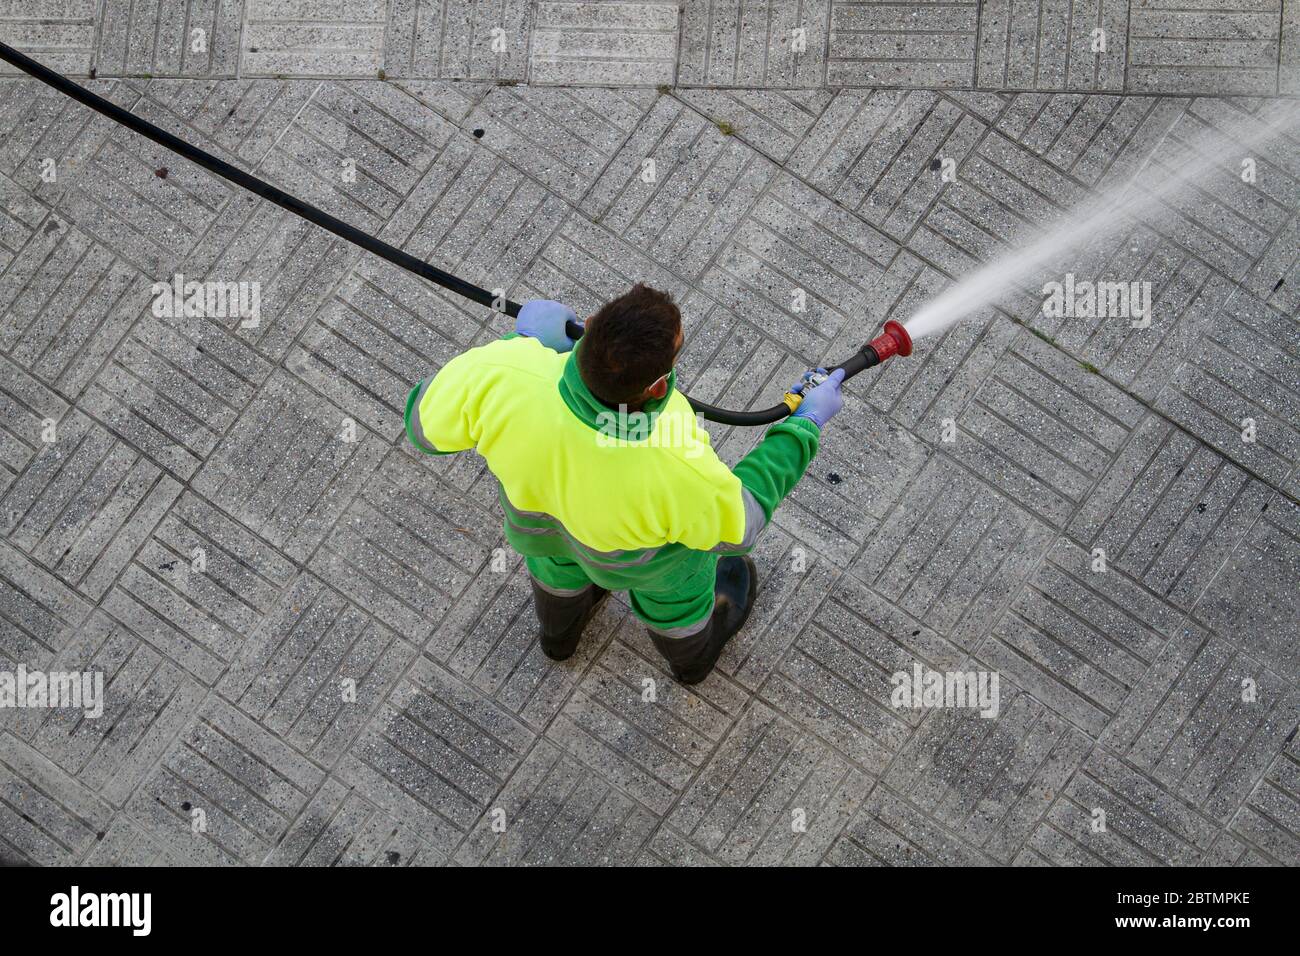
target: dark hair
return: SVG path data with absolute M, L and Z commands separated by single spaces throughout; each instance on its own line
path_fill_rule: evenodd
M 586 324 L 578 354 L 579 371 L 585 384 L 600 400 L 610 405 L 639 404 L 647 387 L 671 370 L 676 353 L 681 325 L 680 311 L 669 294 L 638 284 L 627 293 L 607 303 Z

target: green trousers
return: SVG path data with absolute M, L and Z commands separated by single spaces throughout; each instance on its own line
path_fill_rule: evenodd
M 525 556 L 526 565 L 534 580 L 547 592 L 561 596 L 572 596 L 595 584 L 610 590 L 627 589 L 633 613 L 654 632 L 670 638 L 683 637 L 696 633 L 706 624 L 713 610 L 718 553 L 691 550 L 667 572 L 653 571 L 646 575 L 645 587 L 628 583 L 630 569 L 613 573 L 566 556 Z

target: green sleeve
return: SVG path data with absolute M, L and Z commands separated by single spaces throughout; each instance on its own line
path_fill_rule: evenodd
M 765 523 L 769 521 L 778 504 L 787 496 L 803 475 L 819 448 L 820 428 L 808 418 L 790 417 L 770 427 L 761 442 L 732 469 L 748 493 L 761 506 Z
M 722 542 L 709 550 L 724 554 L 745 554 L 752 550 L 780 502 L 793 490 L 819 449 L 820 429 L 813 421 L 793 416 L 770 427 L 756 448 L 743 458 L 731 472 L 740 479 L 744 519 L 744 532 L 740 542 Z

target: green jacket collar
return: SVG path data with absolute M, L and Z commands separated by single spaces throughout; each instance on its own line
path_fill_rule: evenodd
M 572 413 L 587 426 L 622 441 L 642 441 L 648 438 L 660 413 L 668 402 L 675 387 L 676 377 L 675 369 L 669 374 L 667 391 L 662 399 L 653 399 L 645 403 L 640 413 L 620 414 L 619 410 L 606 405 L 591 392 L 582 380 L 577 361 L 578 350 L 583 343 L 580 338 L 569 354 L 558 387 L 563 400 Z

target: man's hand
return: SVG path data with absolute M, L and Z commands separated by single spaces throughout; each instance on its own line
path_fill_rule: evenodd
M 569 352 L 576 342 L 567 335 L 565 327 L 567 321 L 577 322 L 577 317 L 574 311 L 562 303 L 549 300 L 531 300 L 523 305 L 517 318 L 515 330 L 520 335 L 535 338 L 545 346 L 557 352 Z
M 802 400 L 798 408 L 791 417 L 803 417 L 822 427 L 842 408 L 843 400 L 840 387 L 844 377 L 844 369 L 838 368 L 824 382 L 804 392 Z M 821 372 L 825 373 L 825 369 L 817 369 Z M 803 379 L 795 387 L 803 383 Z

